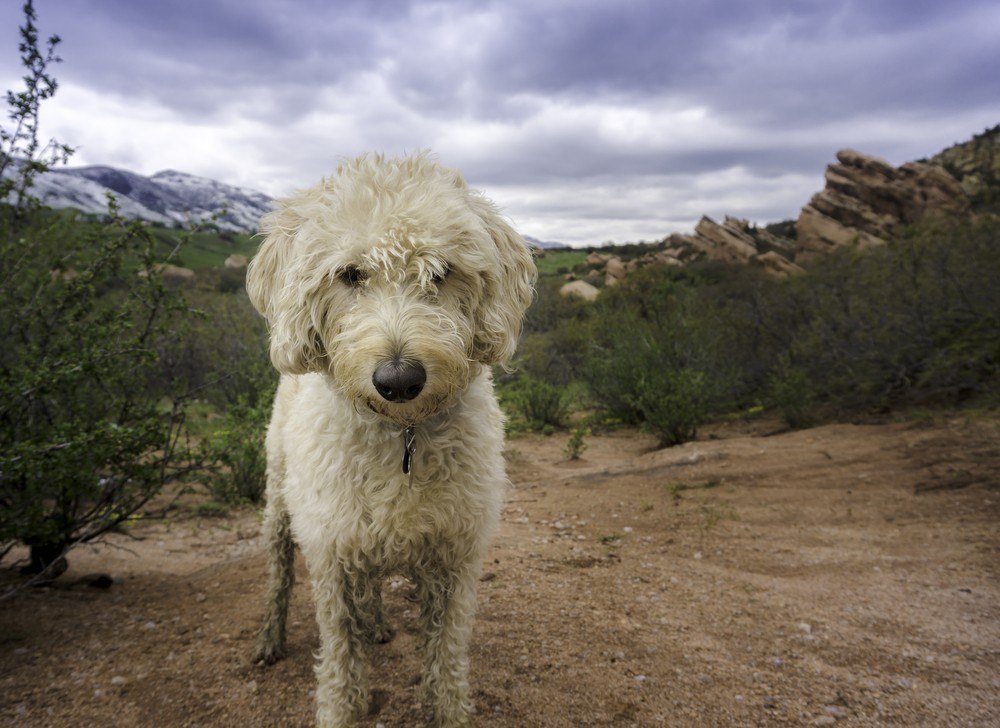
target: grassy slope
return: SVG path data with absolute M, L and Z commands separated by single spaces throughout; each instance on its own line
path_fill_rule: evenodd
M 240 254 L 250 258 L 256 251 L 260 242 L 259 237 L 242 234 L 220 233 L 213 231 L 202 231 L 189 234 L 188 240 L 181 247 L 178 264 L 195 270 L 221 267 L 228 256 L 234 254 Z M 185 232 L 177 229 L 158 228 L 153 231 L 157 240 L 163 247 L 165 252 L 171 250 L 179 244 Z
M 584 261 L 588 254 L 587 249 L 574 249 L 572 250 L 554 250 L 546 251 L 544 257 L 536 258 L 536 265 L 540 275 L 555 275 L 561 272 L 567 272 L 572 270 L 574 266 Z

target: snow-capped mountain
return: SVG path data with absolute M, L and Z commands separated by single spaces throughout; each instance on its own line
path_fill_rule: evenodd
M 89 166 L 77 168 L 55 168 L 36 176 L 31 193 L 45 205 L 54 208 L 75 208 L 87 213 L 100 214 L 107 212 L 106 192 L 114 193 L 123 216 L 168 224 L 190 225 L 208 221 L 213 216 L 218 216 L 211 223 L 223 230 L 243 232 L 256 231 L 261 216 L 273 208 L 273 199 L 261 193 L 172 170 L 166 170 L 147 177 L 128 171 L 106 166 Z
M 530 245 L 538 248 L 556 250 L 568 249 L 572 247 L 565 243 L 553 241 L 542 241 L 536 238 L 530 236 L 524 235 L 523 238 Z

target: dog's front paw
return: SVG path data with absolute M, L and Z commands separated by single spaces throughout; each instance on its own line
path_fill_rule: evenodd
M 286 651 L 284 645 L 267 640 L 259 639 L 256 644 L 251 657 L 252 664 L 259 665 L 269 665 L 273 664 L 286 656 Z
M 395 637 L 395 632 L 386 622 L 380 622 L 364 630 L 364 639 L 371 644 L 384 644 L 389 642 Z

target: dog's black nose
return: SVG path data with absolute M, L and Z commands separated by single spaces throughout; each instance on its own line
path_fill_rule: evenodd
M 426 372 L 423 366 L 418 363 L 392 360 L 380 364 L 373 373 L 372 381 L 375 388 L 384 399 L 393 402 L 403 402 L 412 400 L 420 394 L 426 381 Z

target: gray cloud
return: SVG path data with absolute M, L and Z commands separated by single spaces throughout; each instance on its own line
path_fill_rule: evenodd
M 374 148 L 393 153 L 431 146 L 476 184 L 505 199 L 510 213 L 542 236 L 581 241 L 645 236 L 662 224 L 664 234 L 705 214 L 739 214 L 761 221 L 792 215 L 822 183 L 822 170 L 837 148 L 851 146 L 898 162 L 932 153 L 1000 120 L 1000 45 L 994 41 L 1000 10 L 995 2 L 910 0 L 803 2 L 708 0 L 704 2 L 504 0 L 483 3 L 343 0 L 164 0 L 155 4 L 121 0 L 54 0 L 38 4 L 41 31 L 62 34 L 65 63 L 56 70 L 63 87 L 50 118 L 56 134 L 80 146 L 84 161 L 131 164 L 146 172 L 168 165 L 281 194 L 331 171 L 338 158 Z M 0 75 L 16 82 L 18 6 L 11 1 L 0 8 Z

